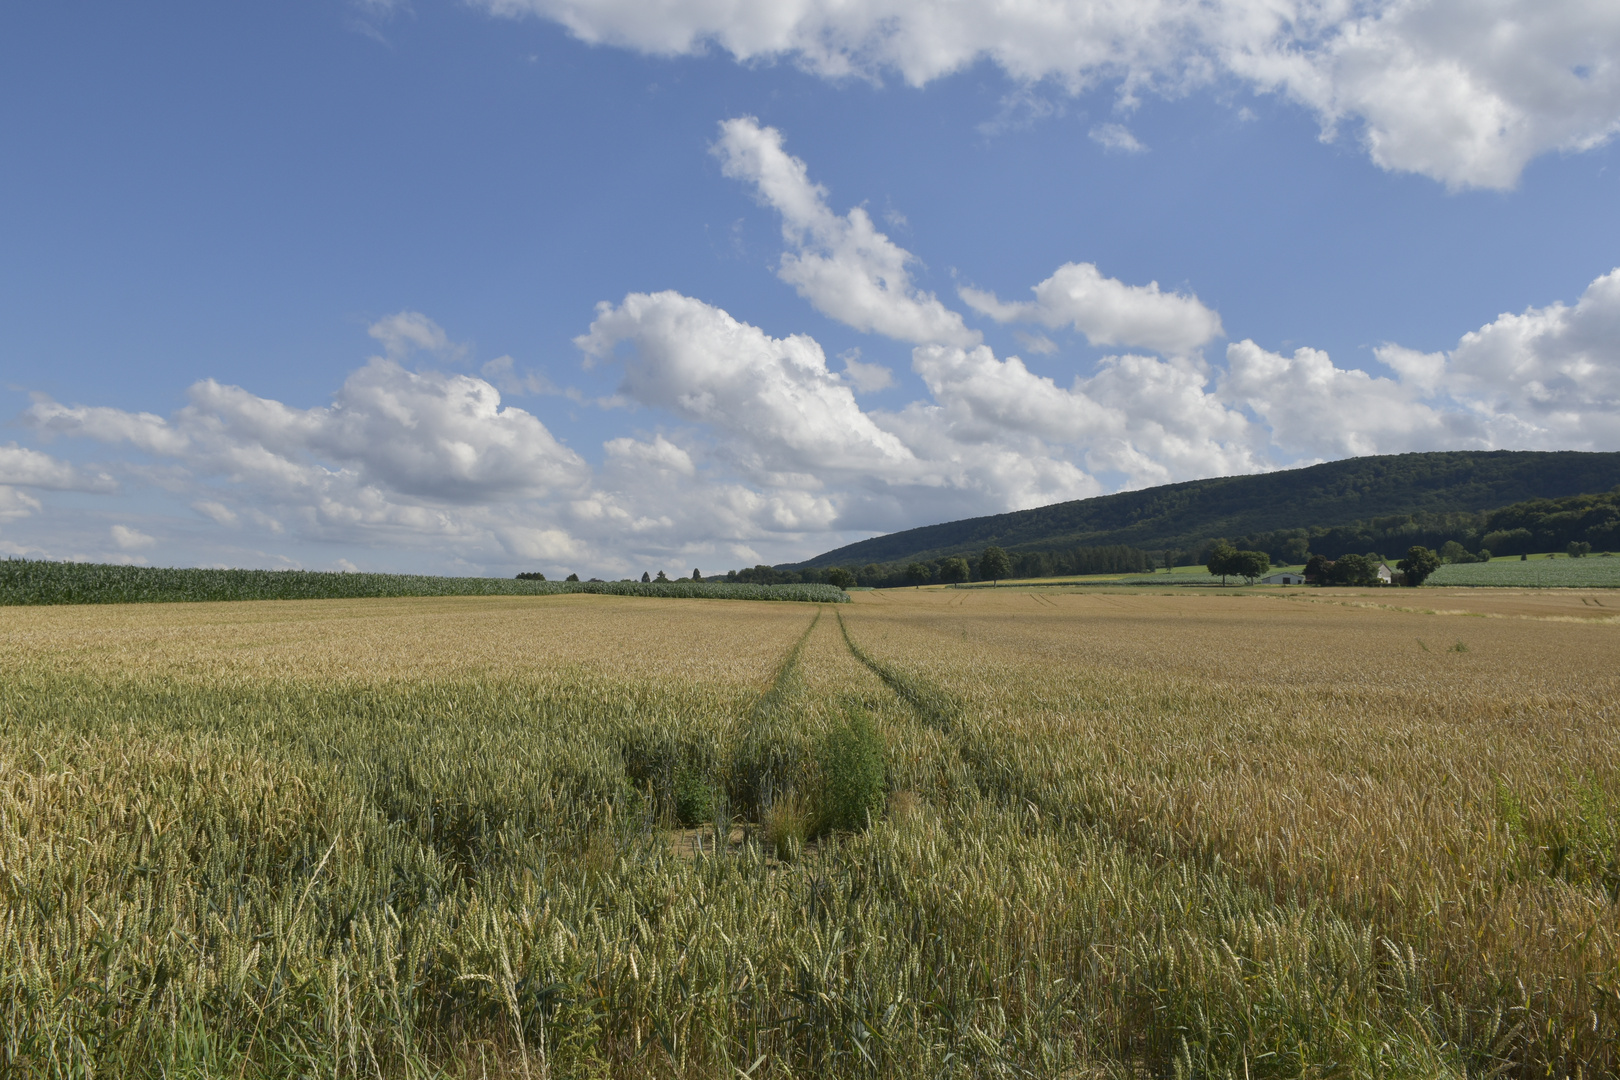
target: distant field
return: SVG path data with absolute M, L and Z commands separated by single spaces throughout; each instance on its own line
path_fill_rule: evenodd
M 0 622 L 0 1072 L 18 1077 L 996 1077 L 1599 1077 L 1620 1071 L 1620 726 L 1620 629 L 1576 593 L 1456 590 L 1458 615 L 1390 608 L 1418 590 L 1012 590 L 868 591 L 837 607 L 577 595 L 9 608 Z M 816 837 L 813 825 L 849 777 L 829 747 L 862 716 L 875 734 L 884 798 L 866 826 Z
M 391 574 L 227 569 L 177 569 L 27 560 L 0 560 L 0 605 L 31 605 L 456 596 L 527 596 L 577 593 L 712 599 L 842 602 L 848 598 L 831 585 L 760 585 L 719 582 L 573 582 Z
M 1590 555 L 1581 559 L 1533 557 L 1527 561 L 1514 558 L 1495 559 L 1488 563 L 1453 564 L 1442 566 L 1425 582 L 1425 586 L 1591 587 L 1620 588 L 1620 558 Z
M 1150 573 L 1105 574 L 1052 577 L 1007 579 L 994 586 L 989 582 L 976 582 L 958 587 L 971 589 L 1016 586 L 1101 585 L 1141 585 L 1218 586 L 1222 584 L 1220 577 L 1209 574 L 1205 565 L 1180 566 L 1168 571 L 1162 570 Z M 1302 567 L 1273 566 L 1268 574 L 1291 570 L 1299 571 Z M 1228 587 L 1243 585 L 1243 578 L 1228 578 Z
M 1620 557 L 1593 555 L 1578 559 L 1537 555 L 1527 560 L 1500 558 L 1487 563 L 1451 564 L 1442 567 L 1426 581 L 1425 586 L 1480 586 L 1563 588 L 1620 588 Z M 1210 575 L 1203 566 L 1190 566 L 1149 574 L 1118 574 L 1008 580 L 1000 583 L 1000 587 L 1015 586 L 1102 585 L 1221 586 L 1221 578 Z M 1268 573 L 1303 570 L 1302 566 L 1274 566 Z M 974 589 L 992 587 L 987 581 L 962 587 Z M 1228 587 L 1243 586 L 1242 578 L 1229 578 Z

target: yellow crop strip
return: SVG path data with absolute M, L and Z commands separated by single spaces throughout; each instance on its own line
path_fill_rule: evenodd
M 1620 1066 L 1620 626 L 1572 618 L 1580 597 L 1479 598 L 1473 619 L 1240 594 L 896 590 L 837 606 L 595 596 L 487 597 L 6 609 L 0 623 L 0 1074 L 24 1076 L 969 1076 L 1613 1075 Z M 876 726 L 885 763 L 888 810 L 855 832 L 815 834 L 830 735 L 858 713 Z M 718 826 L 676 823 L 677 791 L 695 777 L 712 790 Z

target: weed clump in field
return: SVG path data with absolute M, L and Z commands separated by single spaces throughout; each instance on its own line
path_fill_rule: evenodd
M 1514 872 L 1520 879 L 1551 878 L 1579 886 L 1595 886 L 1607 893 L 1611 903 L 1620 903 L 1620 807 L 1616 807 L 1595 774 L 1589 773 L 1583 780 L 1570 779 L 1563 793 L 1547 793 L 1533 801 L 1499 780 L 1497 786 L 1497 815 L 1512 840 Z
M 674 793 L 676 814 L 681 824 L 690 827 L 713 820 L 715 806 L 714 791 L 703 771 L 693 764 L 686 764 L 678 771 L 675 778 Z
M 796 857 L 807 837 L 809 830 L 809 816 L 796 792 L 790 792 L 772 801 L 761 813 L 761 832 L 765 848 L 780 860 L 790 861 Z
M 848 711 L 844 722 L 829 733 L 822 747 L 821 764 L 823 787 L 818 831 L 857 830 L 865 827 L 869 820 L 880 813 L 885 801 L 884 741 L 866 711 L 857 707 Z

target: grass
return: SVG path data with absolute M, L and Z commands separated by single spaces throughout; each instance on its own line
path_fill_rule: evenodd
M 310 603 L 12 608 L 0 627 L 0 1074 L 53 1077 L 490 1076 L 1610 1076 L 1620 1069 L 1620 757 L 1613 624 L 1469 618 L 1280 600 L 1265 594 L 911 590 L 867 595 L 840 609 L 605 596 L 406 598 Z M 869 793 L 879 750 L 888 809 L 863 795 L 870 822 L 808 840 L 848 756 Z M 717 821 L 690 851 L 676 847 L 681 790 L 702 778 Z
M 333 599 L 453 596 L 545 596 L 575 593 L 688 598 L 841 602 L 848 598 L 831 585 L 763 585 L 720 582 L 573 582 L 391 574 L 187 568 L 160 568 L 10 559 L 0 562 L 0 606 L 19 605 Z

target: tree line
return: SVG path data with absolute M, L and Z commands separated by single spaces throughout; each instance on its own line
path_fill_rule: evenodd
M 1589 551 L 1620 550 L 1620 486 L 1603 493 L 1524 501 L 1481 513 L 1458 512 L 1381 517 L 1339 526 L 1279 530 L 1233 538 L 1235 545 L 1266 552 L 1276 561 L 1288 564 L 1302 563 L 1308 554 L 1320 554 L 1332 560 L 1354 552 L 1401 551 L 1420 545 L 1440 553 L 1448 562 L 1477 561 L 1483 552 L 1485 557 L 1573 551 L 1571 545 Z
M 1123 545 L 1072 548 L 1063 550 L 1009 552 L 997 545 L 989 545 L 980 552 L 939 558 L 796 570 L 762 565 L 728 572 L 725 580 L 759 584 L 820 583 L 879 588 L 995 581 L 1010 578 L 1034 578 L 1116 573 L 1147 573 L 1162 564 L 1163 555 Z

